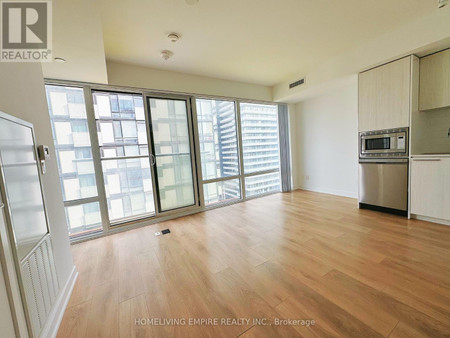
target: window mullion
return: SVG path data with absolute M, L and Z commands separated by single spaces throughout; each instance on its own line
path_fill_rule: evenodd
M 148 157 L 151 164 L 151 157 L 153 157 L 155 161 L 154 165 L 150 164 L 150 170 L 152 181 L 152 189 L 154 208 L 155 216 L 158 217 L 160 212 L 159 213 L 158 200 L 158 194 L 157 192 L 158 188 L 156 183 L 157 181 L 156 162 L 156 158 L 153 149 L 153 142 L 151 128 L 150 110 L 149 103 L 146 96 L 143 91 L 142 96 L 144 107 L 144 111 L 146 128 L 148 148 Z
M 96 180 L 97 182 L 97 187 L 103 230 L 106 234 L 109 230 L 110 222 L 109 217 L 104 180 L 102 168 L 100 150 L 98 138 L 97 127 L 95 117 L 93 101 L 91 88 L 88 86 L 83 86 L 86 107 L 86 111 L 91 142 L 93 160 Z
M 240 175 L 241 197 L 244 201 L 246 197 L 244 174 L 243 146 L 242 137 L 241 122 L 240 105 L 240 101 L 236 99 L 235 103 L 236 107 L 236 120 L 237 128 L 236 128 L 238 136 L 238 143 L 239 157 Z
M 191 109 L 191 114 L 193 138 L 193 142 L 195 154 L 195 165 L 196 173 L 195 171 L 197 186 L 198 196 L 199 200 L 199 204 L 201 207 L 205 207 L 204 195 L 203 186 L 203 179 L 201 157 L 201 151 L 199 138 L 198 121 L 197 116 L 196 97 L 190 97 L 189 101 Z
M 240 179 L 241 177 L 241 175 L 235 175 L 231 176 L 227 176 L 211 179 L 207 179 L 202 181 L 202 184 L 206 184 L 219 182 L 236 179 Z
M 67 207 L 73 206 L 86 204 L 96 202 L 100 201 L 99 200 L 98 196 L 96 196 L 94 197 L 84 198 L 80 199 L 65 201 L 64 202 L 64 206 Z
M 274 169 L 272 169 L 261 171 L 251 172 L 247 174 L 244 174 L 244 177 L 249 177 L 261 175 L 272 173 L 280 172 L 280 169 L 278 168 Z

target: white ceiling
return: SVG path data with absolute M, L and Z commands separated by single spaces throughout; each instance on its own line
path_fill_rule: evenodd
M 296 76 L 307 73 L 333 57 L 398 27 L 437 11 L 437 0 L 202 0 L 196 6 L 188 6 L 184 0 L 99 0 L 106 59 L 111 60 L 206 76 L 271 86 Z M 162 49 L 171 49 L 174 53 L 173 59 L 164 62 L 159 55 Z M 172 31 L 180 33 L 183 38 L 174 45 L 165 37 Z

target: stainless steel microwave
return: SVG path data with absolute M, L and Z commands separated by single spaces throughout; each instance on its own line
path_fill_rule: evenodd
M 408 155 L 408 128 L 399 128 L 395 129 L 378 130 L 360 133 L 360 157 L 390 156 L 405 157 Z

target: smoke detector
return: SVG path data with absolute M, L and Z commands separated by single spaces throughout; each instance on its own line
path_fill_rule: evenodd
M 168 34 L 167 38 L 173 43 L 175 43 L 180 39 L 180 35 L 177 33 L 172 33 Z
M 160 55 L 163 60 L 167 60 L 173 56 L 173 52 L 168 50 L 163 50 Z
M 438 0 L 438 8 L 442 8 L 446 6 L 448 4 L 448 0 Z

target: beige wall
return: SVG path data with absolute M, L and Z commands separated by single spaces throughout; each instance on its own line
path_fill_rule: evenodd
M 157 69 L 153 69 L 145 67 L 128 64 L 107 61 L 108 78 L 109 84 L 145 88 L 159 90 L 163 90 L 198 94 L 222 96 L 271 101 L 272 99 L 270 87 L 211 78 Z
M 47 62 L 42 64 L 44 77 L 48 78 L 101 83 L 107 83 L 107 76 L 101 19 L 97 1 L 91 0 L 52 0 L 53 22 L 53 57 L 61 57 L 66 59 L 66 63 Z
M 33 123 L 36 137 L 37 144 L 44 144 L 49 146 L 51 158 L 47 163 L 47 174 L 43 176 L 44 193 L 49 220 L 49 226 L 51 233 L 59 284 L 63 288 L 74 266 L 71 253 L 60 184 L 50 122 L 47 105 L 42 72 L 40 63 L 0 63 L 0 110 L 8 114 L 29 122 Z
M 357 76 L 354 74 L 352 83 L 323 94 L 314 98 L 303 101 L 295 105 L 294 110 L 291 110 L 291 131 L 293 174 L 293 184 L 295 188 L 301 188 L 321 192 L 352 197 L 357 197 L 358 176 L 357 115 L 358 92 L 357 87 Z

